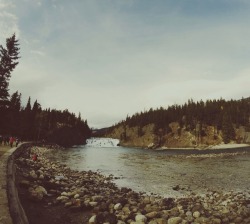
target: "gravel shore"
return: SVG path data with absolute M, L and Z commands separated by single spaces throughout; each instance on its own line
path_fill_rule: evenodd
M 171 224 L 196 224 L 200 223 L 209 224 L 230 224 L 235 223 L 246 224 L 250 224 L 250 203 L 249 192 L 230 192 L 210 190 L 203 194 L 198 195 L 192 192 L 188 196 L 180 198 L 164 198 L 157 195 L 140 192 L 135 192 L 128 188 L 119 188 L 111 181 L 115 178 L 111 175 L 106 177 L 97 172 L 87 171 L 76 171 L 72 170 L 66 166 L 50 160 L 47 158 L 53 148 L 37 147 L 34 146 L 22 152 L 24 153 L 16 160 L 17 170 L 17 186 L 20 198 L 29 220 L 30 224 L 50 223 L 51 224 L 101 223 L 120 224 L 126 223 Z M 32 161 L 32 155 L 38 154 L 38 160 Z

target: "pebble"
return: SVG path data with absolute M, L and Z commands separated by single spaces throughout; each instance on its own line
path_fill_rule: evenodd
M 140 222 L 146 222 L 147 221 L 147 217 L 143 215 L 140 214 L 136 215 L 135 220 L 135 221 Z
M 168 224 L 180 224 L 182 222 L 182 218 L 178 217 L 173 217 L 169 219 L 168 220 Z
M 46 196 L 49 201 L 45 202 L 50 206 L 56 206 L 58 203 L 63 205 L 68 209 L 74 211 L 74 209 L 83 207 L 90 209 L 96 215 L 89 216 L 89 224 L 94 224 L 99 223 L 99 219 L 103 219 L 102 223 L 119 224 L 135 223 L 156 224 L 177 224 L 204 223 L 223 224 L 221 223 L 249 224 L 250 211 L 249 196 L 241 192 L 227 192 L 206 190 L 208 191 L 201 195 L 197 195 L 192 192 L 184 198 L 163 198 L 156 196 L 149 196 L 145 194 L 135 192 L 127 188 L 119 188 L 111 181 L 115 178 L 111 175 L 106 177 L 97 172 L 89 171 L 74 171 L 63 165 L 56 162 L 51 162 L 45 155 L 51 152 L 45 148 L 35 148 L 31 148 L 29 153 L 32 154 L 35 150 L 38 155 L 39 160 L 35 162 L 30 159 L 27 151 L 27 158 L 18 158 L 18 165 L 22 170 L 23 180 L 20 181 L 19 186 L 28 190 L 30 199 L 37 201 L 42 201 Z M 29 166 L 29 171 L 24 170 Z

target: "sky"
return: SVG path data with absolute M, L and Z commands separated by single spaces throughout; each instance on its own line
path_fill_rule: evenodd
M 22 101 L 25 106 L 30 95 L 33 103 L 36 99 L 43 108 L 67 109 L 77 115 L 81 113 L 82 118 L 87 120 L 90 128 L 100 128 L 110 126 L 138 112 L 161 107 L 166 108 L 174 104 L 183 104 L 191 98 L 195 101 L 211 99 L 239 99 L 250 96 L 249 88 L 250 84 L 250 1 L 244 0 L 90 0 L 0 0 L 0 44 L 5 46 L 5 40 L 15 32 L 20 44 L 20 55 L 19 64 L 14 71 L 10 80 L 10 94 L 18 90 L 22 95 Z

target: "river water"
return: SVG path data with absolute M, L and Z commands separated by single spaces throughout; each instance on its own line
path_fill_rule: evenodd
M 210 151 L 177 150 L 159 151 L 121 147 L 117 147 L 117 141 L 98 139 L 91 139 L 86 146 L 80 146 L 62 150 L 56 150 L 51 153 L 51 159 L 58 161 L 75 170 L 88 170 L 97 171 L 107 176 L 112 175 L 116 178 L 114 181 L 120 187 L 128 187 L 138 192 L 154 193 L 163 196 L 185 196 L 192 192 L 197 193 L 204 193 L 208 190 L 241 191 L 250 193 L 250 147 L 242 149 L 229 149 L 222 151 L 216 150 L 216 155 Z

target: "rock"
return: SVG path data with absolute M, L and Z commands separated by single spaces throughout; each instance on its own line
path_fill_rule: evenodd
M 58 201 L 60 201 L 65 202 L 69 200 L 70 199 L 66 196 L 60 196 L 55 199 Z
M 92 216 L 89 220 L 89 224 L 96 224 L 96 215 Z
M 134 221 L 136 222 L 133 221 L 129 223 L 132 224 L 145 224 L 145 222 L 139 221 Z
M 100 202 L 103 198 L 103 196 L 97 195 L 93 196 L 92 195 L 92 200 L 96 202 Z
M 159 223 L 155 220 L 151 220 L 148 224 L 157 224 Z
M 114 207 L 115 210 L 118 211 L 116 210 L 121 210 L 122 208 L 122 207 L 121 203 L 117 203 Z
M 193 217 L 196 218 L 200 217 L 200 212 L 199 211 L 195 211 L 193 214 Z
M 68 193 L 67 192 L 63 192 L 62 191 L 61 196 L 68 196 Z
M 227 208 L 223 208 L 221 211 L 221 213 L 225 215 L 229 213 L 230 212 Z
M 234 222 L 237 223 L 242 223 L 242 220 L 244 220 L 240 217 L 236 217 L 238 218 L 234 219 Z
M 195 221 L 195 222 L 200 223 L 209 223 L 209 219 L 205 217 L 198 217 L 200 218 L 196 218 Z
M 46 194 L 47 196 L 47 192 L 45 188 L 41 186 L 37 186 L 36 188 L 29 188 L 29 198 L 34 201 L 41 201 Z
M 118 220 L 117 224 L 126 224 L 124 221 Z
M 144 198 L 143 201 L 144 204 L 150 204 L 151 200 L 150 202 L 150 197 L 148 196 Z
M 163 218 L 158 218 L 157 220 L 156 218 L 157 224 L 167 224 L 167 220 Z
M 44 195 L 47 195 L 47 192 L 45 188 L 41 186 L 37 186 L 35 189 L 35 191 Z
M 171 209 L 170 212 L 171 216 L 177 217 L 178 215 L 179 217 L 179 209 L 176 207 L 175 207 Z
M 172 189 L 176 191 L 179 191 L 180 190 L 180 186 L 178 185 L 177 185 L 172 188 Z
M 146 222 L 147 221 L 147 217 L 141 214 L 139 214 L 135 216 L 135 221 L 138 222 Z
M 126 206 L 122 208 L 122 211 L 127 215 L 129 215 L 131 212 L 129 208 L 129 207 Z
M 66 207 L 68 207 L 72 206 L 72 202 L 67 202 L 63 205 Z
M 158 212 L 154 211 L 153 212 L 147 213 L 145 216 L 150 219 L 155 218 L 158 214 Z
M 93 207 L 97 206 L 98 202 L 89 202 L 89 204 L 92 208 Z
M 33 170 L 31 171 L 30 172 L 30 177 L 34 179 L 37 179 L 38 177 L 34 170 Z
M 44 175 L 40 175 L 39 178 L 41 180 L 43 180 L 45 178 Z
M 74 197 L 74 199 L 76 199 L 80 197 L 80 195 L 79 194 L 75 194 Z
M 178 217 L 173 217 L 169 219 L 168 220 L 168 224 L 178 224 L 182 222 L 182 218 Z
M 212 218 L 212 223 L 215 224 L 221 224 L 221 220 L 218 218 L 214 218 L 213 220 Z

